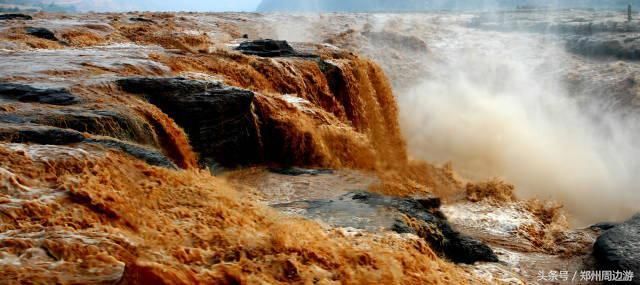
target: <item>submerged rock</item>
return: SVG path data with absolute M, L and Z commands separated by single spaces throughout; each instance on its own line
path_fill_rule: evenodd
M 371 231 L 389 230 L 401 233 L 410 233 L 415 234 L 425 239 L 433 249 L 454 262 L 471 264 L 480 261 L 497 262 L 498 258 L 490 247 L 477 240 L 463 235 L 452 228 L 438 208 L 440 204 L 440 199 L 435 197 L 407 198 L 398 198 L 367 192 L 351 192 L 333 200 L 316 200 L 295 202 L 275 205 L 275 207 L 285 211 L 300 213 L 307 217 L 320 220 L 333 226 L 342 227 L 349 227 Z
M 300 53 L 295 50 L 289 45 L 287 41 L 283 41 L 268 39 L 262 39 L 258 40 L 243 42 L 235 49 L 241 52 L 248 55 L 253 55 L 263 57 L 291 57 L 295 56 L 302 57 L 313 57 L 313 55 Z
M 194 149 L 200 154 L 201 164 L 208 165 L 220 164 L 224 166 L 233 166 L 255 162 L 259 157 L 259 148 L 258 135 L 252 112 L 253 92 L 246 90 L 226 86 L 218 82 L 194 80 L 190 80 L 182 78 L 129 78 L 118 80 L 119 86 L 127 92 L 143 95 L 149 102 L 155 105 L 171 117 L 185 130 Z
M 32 20 L 33 18 L 31 16 L 23 14 L 19 14 L 13 13 L 15 14 L 0 14 L 0 20 Z
M 16 100 L 22 102 L 29 102 L 56 105 L 70 105 L 79 103 L 80 101 L 77 97 L 72 94 L 67 89 L 37 88 L 27 85 L 7 83 L 0 83 L 0 97 L 10 100 Z
M 82 142 L 85 138 L 82 133 L 72 130 L 47 126 L 29 125 L 0 125 L 0 140 L 18 143 L 31 143 L 53 145 L 64 145 Z
M 45 28 L 31 27 L 27 27 L 25 30 L 27 34 L 40 38 L 54 41 L 58 41 L 58 40 L 53 32 Z
M 177 166 L 163 154 L 153 149 L 135 144 L 106 137 L 102 137 L 100 138 L 90 138 L 85 140 L 84 142 L 91 143 L 103 146 L 107 148 L 123 152 L 130 155 L 151 165 L 173 169 L 177 169 Z
M 597 261 L 600 268 L 607 270 L 630 271 L 636 274 L 640 273 L 640 213 L 629 220 L 621 224 L 614 226 L 602 234 L 595 242 L 593 254 Z M 636 277 L 632 284 L 640 284 L 640 279 Z

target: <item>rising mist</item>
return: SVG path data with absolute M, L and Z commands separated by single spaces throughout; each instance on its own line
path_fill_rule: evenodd
M 578 66 L 592 63 L 569 55 L 561 44 L 550 36 L 531 34 L 489 32 L 453 27 L 443 34 L 442 42 L 432 45 L 436 59 L 425 63 L 431 75 L 424 78 L 417 85 L 398 95 L 401 112 L 401 123 L 412 154 L 419 158 L 444 163 L 451 160 L 455 168 L 468 178 L 479 179 L 502 177 L 515 184 L 520 198 L 537 198 L 561 201 L 577 223 L 584 225 L 606 219 L 624 220 L 636 211 L 640 196 L 637 191 L 640 147 L 633 143 L 638 140 L 637 115 L 630 115 L 604 107 L 612 105 L 604 94 L 573 94 L 566 84 L 566 72 Z M 590 93 L 587 85 L 582 91 Z

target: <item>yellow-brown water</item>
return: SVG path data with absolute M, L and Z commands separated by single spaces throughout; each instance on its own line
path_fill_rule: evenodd
M 130 22 L 131 14 L 92 14 L 76 16 L 40 14 L 33 23 L 9 22 L 10 28 L 0 30 L 1 46 L 0 81 L 67 87 L 87 101 L 77 108 L 88 110 L 118 109 L 129 115 L 131 134 L 124 135 L 119 125 L 105 124 L 99 134 L 157 148 L 183 170 L 168 170 L 150 166 L 125 155 L 89 145 L 54 146 L 0 144 L 3 187 L 0 198 L 3 226 L 0 236 L 0 266 L 11 280 L 28 279 L 45 283 L 78 283 L 169 284 L 220 283 L 419 284 L 435 284 L 493 282 L 482 280 L 475 271 L 483 268 L 455 266 L 436 256 L 426 244 L 415 237 L 384 233 L 352 233 L 339 229 L 331 229 L 311 221 L 284 216 L 268 208 L 266 204 L 317 198 L 331 198 L 346 191 L 367 189 L 393 195 L 415 195 L 435 193 L 450 203 L 445 209 L 455 225 L 498 246 L 523 254 L 522 262 L 511 267 L 527 266 L 527 253 L 544 254 L 529 261 L 558 257 L 563 254 L 582 259 L 590 237 L 567 231 L 567 221 L 557 207 L 540 202 L 519 202 L 508 182 L 466 183 L 449 164 L 441 167 L 409 157 L 418 154 L 414 138 L 405 134 L 408 126 L 391 89 L 405 87 L 389 81 L 379 64 L 361 55 L 326 44 L 294 44 L 295 49 L 317 53 L 320 58 L 262 58 L 244 55 L 231 49 L 245 33 L 250 37 L 279 34 L 268 16 L 241 14 L 144 14 L 156 23 Z M 335 168 L 336 174 L 326 177 L 286 177 L 273 175 L 260 166 L 238 169 L 218 178 L 198 167 L 198 154 L 194 152 L 184 131 L 167 115 L 154 106 L 117 88 L 111 81 L 122 76 L 180 76 L 217 81 L 256 92 L 253 114 L 260 141 L 260 153 L 266 165 L 292 165 Z M 529 220 L 497 237 L 477 229 L 473 215 L 483 215 L 505 206 Z M 60 111 L 65 107 L 9 102 L 3 104 L 3 115 L 36 110 L 43 114 Z M 65 44 L 43 40 L 24 34 L 22 27 L 28 24 L 50 27 Z M 384 55 L 383 70 L 417 70 L 400 55 Z M 363 21 L 360 16 L 336 15 L 334 21 L 358 27 Z M 326 41 L 341 46 L 337 35 L 345 31 L 319 28 Z M 416 80 L 393 72 L 391 79 L 403 78 L 403 85 Z M 40 123 L 64 128 L 65 122 L 53 120 Z M 556 266 L 560 261 L 554 259 L 540 269 Z M 409 137 L 412 144 L 408 152 L 404 138 Z M 412 49 L 422 49 L 419 39 Z M 555 246 L 560 239 L 569 245 Z M 513 248 L 504 244 L 515 240 Z M 458 213 L 473 213 L 461 218 Z M 415 44 L 415 39 L 401 38 Z

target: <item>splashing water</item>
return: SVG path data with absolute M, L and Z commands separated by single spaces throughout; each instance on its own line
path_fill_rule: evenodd
M 560 200 L 580 225 L 605 219 L 623 219 L 634 213 L 640 200 L 640 194 L 634 190 L 639 181 L 635 174 L 640 169 L 636 158 L 640 151 L 633 143 L 637 137 L 635 118 L 629 116 L 623 117 L 610 110 L 603 110 L 599 94 L 572 94 L 564 84 L 563 75 L 575 68 L 591 65 L 596 68 L 601 64 L 567 54 L 559 42 L 550 36 L 518 33 L 504 33 L 473 30 L 456 26 L 447 28 L 430 44 L 435 56 L 432 61 L 426 63 L 429 73 L 421 82 L 399 96 L 401 122 L 411 153 L 421 159 L 429 159 L 441 163 L 452 161 L 455 168 L 467 177 L 476 179 L 500 176 L 515 184 L 521 197 Z M 578 97 L 590 99 L 578 104 Z

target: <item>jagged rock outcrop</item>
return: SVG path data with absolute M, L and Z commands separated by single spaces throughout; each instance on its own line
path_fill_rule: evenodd
M 68 90 L 60 88 L 38 88 L 27 85 L 8 83 L 0 83 L 0 98 L 3 98 L 7 100 L 14 100 L 22 102 L 27 102 L 48 104 L 57 105 L 71 105 L 79 103 L 80 100 L 75 96 L 71 94 Z
M 141 95 L 152 104 L 155 105 L 172 118 L 185 130 L 193 147 L 200 155 L 201 163 L 210 166 L 216 164 L 231 166 L 253 162 L 259 159 L 259 146 L 258 135 L 252 112 L 253 92 L 237 88 L 228 87 L 218 82 L 194 80 L 189 80 L 182 78 L 130 78 L 118 80 L 118 84 L 124 91 Z
M 275 205 L 275 207 L 285 211 L 300 213 L 307 217 L 325 222 L 333 226 L 348 227 L 376 232 L 381 229 L 394 231 L 400 233 L 410 233 L 415 234 L 425 239 L 433 249 L 454 262 L 471 264 L 480 261 L 495 262 L 499 260 L 491 248 L 479 241 L 461 234 L 453 229 L 439 210 L 440 200 L 434 197 L 414 198 L 402 198 L 386 196 L 369 192 L 352 192 L 333 200 L 320 200 L 304 201 Z
M 599 237 L 594 245 L 594 249 L 593 254 L 597 261 L 600 268 L 608 270 L 627 271 L 631 271 L 637 274 L 640 270 L 640 214 L 623 223 L 612 227 L 607 230 Z M 640 284 L 640 280 L 636 277 L 632 284 Z

